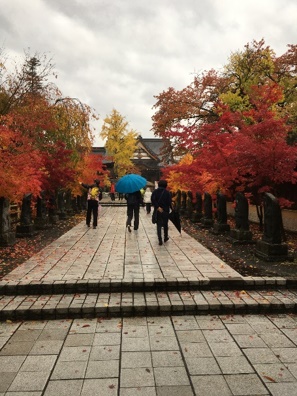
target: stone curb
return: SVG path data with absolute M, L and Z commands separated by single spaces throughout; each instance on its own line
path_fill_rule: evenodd
M 28 295 L 57 294 L 94 293 L 106 292 L 113 293 L 122 292 L 167 291 L 178 290 L 176 291 L 209 290 L 219 290 L 223 289 L 238 290 L 244 289 L 251 290 L 261 288 L 288 288 L 297 289 L 297 280 L 293 279 L 261 277 L 247 277 L 243 278 L 183 278 L 152 279 L 150 280 L 140 279 L 118 280 L 114 279 L 104 280 L 91 280 L 49 281 L 34 281 L 28 282 L 22 281 L 18 282 L 6 281 L 4 280 L 0 281 L 0 295 Z
M 37 320 L 105 317 L 146 316 L 153 315 L 160 316 L 175 315 L 240 314 L 297 313 L 297 291 L 287 290 L 289 289 L 271 290 L 233 291 L 232 290 L 179 292 L 122 293 L 112 294 L 108 293 L 92 294 L 69 294 L 28 296 L 1 296 L 0 301 L 0 321 L 11 320 Z

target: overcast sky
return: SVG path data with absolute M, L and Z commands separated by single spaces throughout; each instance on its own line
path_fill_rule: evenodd
M 181 89 L 191 82 L 194 74 L 213 68 L 219 70 L 226 64 L 231 53 L 243 49 L 245 45 L 254 39 L 258 41 L 264 38 L 266 44 L 276 51 L 278 56 L 286 52 L 288 44 L 297 44 L 297 0 L 33 0 L 0 0 L 0 45 L 8 56 L 19 62 L 23 59 L 24 51 L 29 48 L 32 55 L 36 53 L 45 54 L 53 60 L 58 77 L 56 84 L 61 89 L 64 96 L 75 97 L 93 107 L 101 118 L 96 127 L 99 136 L 103 120 L 114 108 L 124 116 L 129 123 L 130 128 L 135 130 L 144 137 L 153 137 L 151 119 L 156 95 L 170 87 Z M 102 142 L 98 137 L 94 144 L 102 146 Z

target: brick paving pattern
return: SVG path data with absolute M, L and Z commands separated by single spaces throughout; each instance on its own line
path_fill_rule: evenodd
M 282 278 L 243 277 L 184 232 L 180 235 L 170 224 L 170 241 L 159 247 L 155 228 L 150 217 L 141 209 L 139 230 L 129 233 L 125 231 L 126 208 L 114 205 L 101 208 L 98 229 L 87 228 L 83 222 L 6 276 L 0 283 L 0 396 L 40 395 L 134 395 L 182 396 L 193 395 L 219 396 L 230 395 L 270 395 L 297 396 L 297 317 L 296 313 L 297 290 L 295 285 Z

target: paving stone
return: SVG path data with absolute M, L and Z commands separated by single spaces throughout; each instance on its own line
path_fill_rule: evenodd
M 172 366 L 177 367 L 183 366 L 184 364 L 181 354 L 179 351 L 158 351 L 154 352 L 153 350 L 152 355 L 152 361 L 153 367 L 168 367 Z
M 148 387 L 155 386 L 154 376 L 153 369 L 151 368 L 122 368 L 121 371 L 121 380 L 120 387 L 122 388 L 129 387 Z
M 81 391 L 81 396 L 88 396 L 92 395 L 105 396 L 117 396 L 118 392 L 118 382 L 116 378 L 110 378 L 108 379 L 86 379 L 83 384 L 82 393 Z
M 215 358 L 211 357 L 206 357 L 202 358 L 196 357 L 187 357 L 188 356 L 185 357 L 188 370 L 191 375 L 210 375 L 221 374 L 221 372 L 220 368 L 217 363 Z
M 59 361 L 87 361 L 89 358 L 91 347 L 89 346 L 81 346 L 77 347 L 63 347 L 59 356 Z
M 80 395 L 83 384 L 83 380 L 66 380 L 68 381 L 60 380 L 61 381 L 57 380 L 52 381 L 51 379 L 48 384 L 44 393 L 44 396 L 57 396 Z M 90 396 L 93 393 L 89 393 Z
M 116 333 L 97 333 L 94 335 L 93 344 L 94 345 L 106 345 L 104 346 L 110 345 L 108 346 L 115 345 L 119 345 L 120 343 L 120 334 Z
M 90 360 L 115 360 L 120 358 L 120 345 L 114 345 L 110 346 L 93 346 L 91 349 L 90 356 Z
M 297 391 L 296 382 L 287 382 L 283 383 L 270 383 L 266 384 L 269 390 L 273 396 L 297 396 Z
M 150 347 L 152 351 L 163 350 L 169 351 L 170 350 L 177 350 L 179 349 L 176 337 L 164 336 L 153 336 L 151 337 L 150 338 Z
M 34 356 L 27 356 L 27 357 L 22 366 L 20 370 L 20 371 L 33 372 L 50 372 L 52 369 L 56 361 L 57 357 L 57 355 L 38 355 Z
M 10 340 L 12 342 L 27 342 L 34 341 L 40 336 L 41 330 L 42 329 L 38 329 L 34 330 L 32 329 L 24 330 L 18 329 L 13 335 Z
M 195 395 L 200 396 L 218 396 L 218 389 L 220 396 L 232 396 L 230 389 L 223 375 L 204 375 L 202 376 L 191 376 L 191 380 L 192 380 L 195 392 Z
M 0 356 L 9 355 L 13 355 L 11 356 L 18 355 L 27 355 L 31 350 L 34 345 L 34 342 L 32 341 L 30 342 L 15 342 L 13 343 L 9 342 L 4 346 L 0 352 Z
M 156 384 L 157 387 L 164 386 L 188 385 L 190 385 L 189 379 L 185 369 L 184 367 L 157 367 L 155 368 L 154 369 L 154 373 Z
M 42 392 L 33 392 L 29 391 L 31 392 L 6 392 L 5 395 L 7 396 L 42 396 Z M 0 392 L 0 396 L 4 396 L 4 394 L 1 394 Z
M 269 395 L 269 393 L 256 374 L 243 374 L 239 375 L 232 375 L 224 376 L 231 390 L 233 395 L 251 396 L 254 395 L 256 396 L 261 395 Z
M 215 342 L 211 342 L 208 344 L 214 356 L 219 357 L 219 356 L 224 357 L 224 356 L 228 357 L 235 356 L 239 356 L 243 355 L 241 350 L 235 342 L 229 342 L 223 343 Z
M 254 371 L 252 367 L 248 362 L 248 361 L 245 356 L 229 356 L 227 357 L 216 357 L 216 359 L 221 370 L 223 374 L 233 374 L 250 373 L 254 373 Z
M 201 330 L 189 330 L 184 331 L 177 331 L 176 333 L 179 340 L 179 342 L 183 343 L 184 342 L 192 343 L 203 342 L 205 341 L 205 338 Z
M 58 361 L 51 376 L 51 380 L 67 380 L 80 379 L 85 377 L 85 374 L 87 365 L 87 361 Z
M 157 390 L 157 396 L 181 396 L 179 395 L 186 396 L 193 396 L 194 394 L 191 387 L 189 386 L 160 386 L 156 388 Z
M 122 351 L 150 351 L 150 347 L 149 338 L 124 338 L 122 341 Z
M 148 329 L 150 337 L 154 336 L 158 337 L 159 336 L 175 336 L 174 330 L 171 324 L 165 324 L 161 325 L 148 325 Z
M 114 377 L 118 378 L 119 374 L 119 360 L 112 360 L 102 361 L 96 360 L 98 361 L 89 361 L 85 375 L 85 378 L 110 378 Z
M 211 357 L 213 356 L 208 344 L 205 342 L 201 343 L 182 343 L 181 345 L 181 349 L 183 354 L 185 358 L 192 357 Z
M 121 388 L 120 393 L 121 396 L 133 396 L 137 395 L 142 396 L 157 396 L 156 390 L 155 387 L 139 387 L 135 388 L 131 387 L 133 388 Z
M 271 350 L 281 362 L 286 363 L 297 363 L 297 348 L 295 347 L 291 348 L 272 348 Z
M 13 372 L 17 372 L 20 368 L 26 358 L 26 356 L 7 356 L 3 355 L 5 356 L 0 356 L 0 370 L 2 373 L 5 369 L 5 373 Z M 0 374 L 0 378 L 4 378 L 4 374 Z
M 292 382 L 296 381 L 296 380 L 289 371 L 286 367 L 286 366 L 281 363 L 274 363 L 270 364 L 256 364 L 253 366 L 254 368 L 261 378 L 265 383 L 276 382 Z
M 274 333 L 270 333 L 262 334 L 260 335 L 261 339 L 265 342 L 268 347 L 280 348 L 285 347 L 294 347 L 294 343 L 288 339 L 285 335 L 280 332 L 278 334 Z
M 48 354 L 49 355 L 55 354 L 59 354 L 63 344 L 63 341 L 59 340 L 45 340 L 39 341 L 37 340 L 32 348 L 29 353 L 32 355 L 44 355 Z
M 143 367 L 147 368 L 152 367 L 152 361 L 151 352 L 122 352 L 121 359 L 121 367 L 124 368 L 139 368 Z
M 64 343 L 64 346 L 82 346 L 91 345 L 93 344 L 94 334 L 71 334 L 67 336 Z
M 17 374 L 17 372 L 10 372 L 0 371 L 0 379 L 1 377 L 0 386 L 0 392 L 3 392 L 3 394 L 8 390 L 15 378 Z M 5 368 L 1 367 L 1 370 L 3 370 Z
M 45 371 L 41 371 L 36 375 L 32 375 L 32 372 L 18 372 L 12 383 L 9 388 L 9 392 L 21 392 L 26 391 L 24 392 L 37 391 L 42 391 L 44 388 L 50 374 L 50 372 Z
M 68 329 L 43 329 L 38 338 L 38 341 L 49 340 L 64 340 L 65 337 L 68 331 Z
M 268 348 L 251 348 L 243 349 L 243 352 L 248 359 L 251 363 L 251 364 L 262 363 L 275 363 L 279 362 L 278 353 L 274 353 L 272 350 L 267 347 Z M 286 349 L 288 348 L 283 348 Z

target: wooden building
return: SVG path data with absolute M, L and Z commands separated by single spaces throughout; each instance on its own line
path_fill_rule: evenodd
M 140 171 L 142 176 L 147 179 L 148 182 L 154 183 L 159 180 L 161 176 L 161 172 L 160 170 L 163 166 L 161 155 L 161 151 L 163 144 L 162 139 L 154 138 L 143 138 L 139 135 L 137 142 L 136 149 L 131 160 Z M 116 179 L 116 175 L 113 174 L 113 167 L 114 163 L 108 159 L 104 159 L 103 162 L 106 167 L 110 172 L 111 176 L 111 179 Z M 104 147 L 93 147 L 92 150 L 93 153 L 102 155 L 103 158 L 108 156 Z

